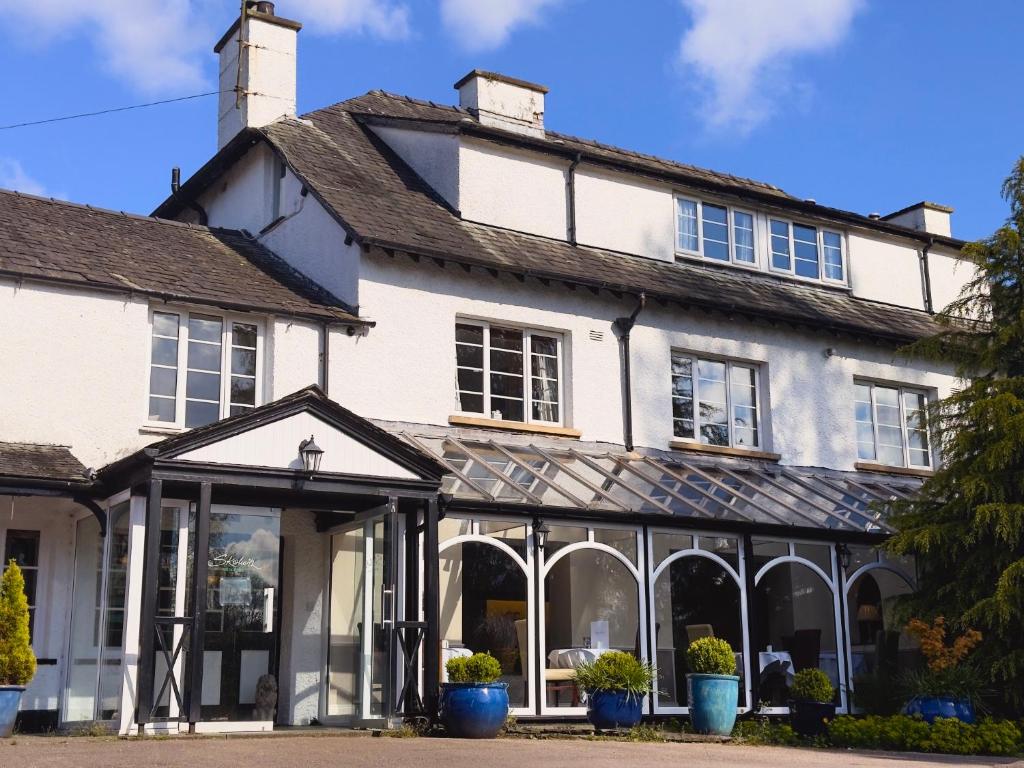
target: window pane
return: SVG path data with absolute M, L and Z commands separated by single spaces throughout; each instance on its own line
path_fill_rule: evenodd
M 483 346 L 472 346 L 460 343 L 457 343 L 456 348 L 458 366 L 467 366 L 482 370 L 483 366 Z
M 723 260 L 729 260 L 728 246 L 727 213 L 726 208 L 705 203 L 702 208 L 703 239 L 704 253 L 705 257 Z
M 701 441 L 706 444 L 725 446 L 729 445 L 726 391 L 726 363 L 718 361 L 699 360 L 698 365 L 699 382 L 698 386 Z
M 793 224 L 793 236 L 795 263 L 795 273 L 800 276 L 818 279 L 819 275 L 817 240 L 817 232 L 816 228 Z
M 175 401 L 177 378 L 179 315 L 170 313 L 153 313 L 153 334 L 151 346 L 150 404 L 148 418 L 152 420 L 174 422 L 176 415 Z M 156 395 L 172 398 L 167 401 L 153 396 Z
M 174 422 L 176 414 L 176 401 L 172 398 L 150 397 L 149 404 L 148 419 L 151 421 Z
M 523 365 L 522 354 L 519 352 L 512 352 L 492 349 L 490 355 L 490 363 L 492 372 L 497 372 L 521 376 L 523 371 Z
M 490 335 L 490 342 L 492 350 L 497 349 L 523 352 L 523 335 L 522 331 L 515 329 L 507 329 L 492 327 Z
M 254 376 L 256 372 L 256 350 L 252 350 L 243 348 L 236 348 L 232 350 L 232 362 L 231 373 L 249 376 Z
M 188 367 L 191 369 L 196 369 L 208 371 L 219 372 L 221 364 L 221 345 L 190 341 L 188 348 Z
M 923 393 L 911 392 L 904 392 L 903 395 L 910 465 L 927 467 L 931 465 L 931 461 L 926 418 L 927 398 Z
M 232 327 L 232 344 L 237 347 L 240 346 L 255 349 L 257 345 L 257 329 L 255 325 L 239 323 L 234 323 Z
M 248 378 L 232 377 L 231 382 L 231 403 L 234 405 L 242 405 L 255 406 L 255 379 Z
M 153 334 L 155 335 L 171 337 L 177 340 L 179 328 L 179 317 L 177 314 L 165 313 L 153 313 Z
M 557 338 L 531 335 L 531 376 L 532 418 L 537 420 L 555 422 L 559 421 L 559 384 L 558 379 Z
M 457 374 L 459 392 L 470 392 L 482 394 L 483 390 L 483 375 L 482 371 L 459 368 Z
M 778 269 L 790 270 L 791 266 L 791 259 L 789 237 L 789 227 L 788 223 L 773 219 L 770 221 L 771 238 L 772 266 Z
M 458 395 L 458 407 L 460 411 L 471 413 L 484 413 L 483 398 L 483 394 L 469 394 L 461 391 Z
M 672 381 L 673 435 L 694 440 L 692 362 L 691 358 L 673 355 L 672 360 Z
M 697 202 L 677 198 L 678 242 L 678 246 L 680 250 L 698 251 L 697 216 Z
M 733 444 L 739 446 L 756 447 L 758 443 L 757 416 L 756 368 L 733 365 L 730 384 L 733 407 Z
M 150 391 L 151 395 L 160 395 L 174 397 L 176 392 L 177 373 L 176 369 L 155 367 L 151 368 Z
M 749 214 L 741 212 L 734 212 L 733 217 L 734 224 L 733 231 L 735 254 L 735 259 L 740 262 L 751 263 L 755 262 L 753 230 L 753 217 Z
M 464 324 L 456 324 L 456 341 L 461 344 L 464 343 L 479 345 L 483 345 L 483 328 L 479 326 Z
M 215 342 L 220 343 L 223 329 L 222 321 L 218 318 L 210 317 L 199 315 L 192 315 L 189 319 L 189 338 L 198 340 Z
M 154 337 L 152 341 L 152 363 L 158 365 L 177 366 L 178 344 L 177 339 Z
M 219 417 L 219 404 L 196 401 L 186 401 L 185 426 L 190 428 L 202 426 L 216 421 Z
M 871 400 L 871 387 L 865 384 L 855 383 L 855 417 L 857 436 L 858 459 L 872 461 L 876 460 L 876 455 L 874 433 L 874 424 Z
M 20 531 L 11 529 L 7 531 L 3 563 L 5 567 L 11 559 L 15 560 L 20 567 L 35 567 L 39 564 L 38 560 L 39 540 L 40 535 L 38 531 Z
M 220 375 L 213 373 L 197 372 L 189 371 L 186 380 L 186 397 L 213 401 L 217 403 L 220 398 Z
M 538 355 L 557 356 L 557 339 L 552 337 L 547 337 L 534 334 L 531 338 L 532 352 Z
M 516 421 L 523 421 L 524 417 L 523 404 L 521 399 L 517 400 L 501 397 L 492 396 L 492 401 L 491 405 L 493 417 L 498 419 Z
M 841 237 L 838 233 L 826 231 L 823 234 L 823 255 L 825 278 L 832 280 L 838 280 L 840 281 L 844 279 L 844 273 L 842 260 Z

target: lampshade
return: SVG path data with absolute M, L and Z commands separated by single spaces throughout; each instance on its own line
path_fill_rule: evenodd
M 864 622 L 876 622 L 881 620 L 881 615 L 877 605 L 867 603 L 859 606 L 857 612 L 857 620 Z

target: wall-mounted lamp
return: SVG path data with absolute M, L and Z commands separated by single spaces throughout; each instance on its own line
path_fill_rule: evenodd
M 847 544 L 841 542 L 836 545 L 836 549 L 841 567 L 844 571 L 848 569 L 851 563 L 851 558 L 852 554 Z
M 550 528 L 543 520 L 540 520 L 535 523 L 533 530 L 533 534 L 536 546 L 538 550 L 543 551 L 545 547 Z
M 309 439 L 301 441 L 298 449 L 305 471 L 311 475 L 319 471 L 320 466 L 324 451 L 316 444 L 312 435 Z

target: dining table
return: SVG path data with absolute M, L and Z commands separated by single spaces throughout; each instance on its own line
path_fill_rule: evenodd
M 614 650 L 610 648 L 595 648 L 574 647 L 570 648 L 560 648 L 551 650 L 547 656 L 549 668 L 560 669 L 569 669 L 578 667 L 581 663 L 592 663 L 605 653 Z

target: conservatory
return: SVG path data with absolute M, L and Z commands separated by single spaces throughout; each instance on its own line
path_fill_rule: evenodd
M 914 640 L 899 632 L 893 616 L 894 599 L 914 588 L 914 564 L 885 556 L 876 547 L 890 531 L 883 518 L 887 502 L 914 494 L 920 479 L 779 466 L 775 463 L 670 452 L 627 453 L 619 447 L 552 438 L 494 436 L 486 433 L 419 428 L 398 431 L 403 438 L 445 465 L 443 517 L 438 524 L 437 629 L 441 661 L 483 650 L 500 660 L 516 717 L 583 716 L 586 696 L 573 686 L 572 668 L 612 648 L 632 653 L 656 667 L 657 693 L 646 705 L 649 715 L 687 714 L 685 649 L 694 638 L 707 635 L 724 638 L 733 647 L 741 680 L 740 709 L 786 714 L 787 687 L 797 671 L 813 666 L 824 671 L 833 682 L 840 711 L 851 711 L 856 680 L 882 666 L 914 663 Z

